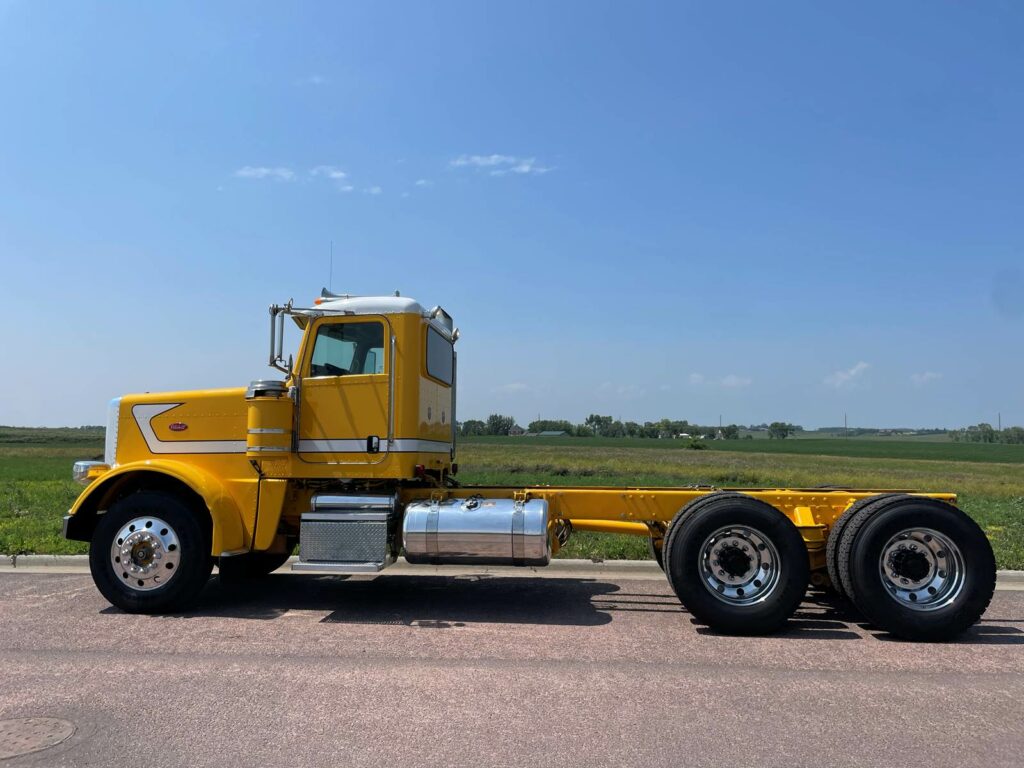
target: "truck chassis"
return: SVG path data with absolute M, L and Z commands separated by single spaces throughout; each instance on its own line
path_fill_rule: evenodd
M 154 613 L 187 609 L 218 564 L 221 579 L 261 577 L 281 566 L 299 546 L 298 570 L 334 573 L 377 573 L 403 555 L 409 563 L 544 566 L 576 530 L 644 536 L 678 598 L 698 621 L 727 634 L 761 634 L 783 629 L 811 586 L 831 590 L 852 603 L 872 624 L 897 636 L 917 640 L 951 639 L 981 619 L 995 588 L 995 556 L 981 528 L 956 506 L 956 494 L 884 489 L 525 486 L 461 485 L 456 479 L 456 341 L 460 333 L 440 306 L 427 310 L 408 298 L 338 296 L 325 292 L 312 308 L 272 305 L 270 364 L 287 375 L 285 380 L 255 381 L 246 389 L 134 394 L 112 400 L 104 461 L 76 462 L 74 476 L 87 486 L 64 520 L 65 537 L 90 542 L 90 565 L 96 586 L 111 603 L 127 611 Z M 284 317 L 290 316 L 304 332 L 297 360 L 283 360 Z

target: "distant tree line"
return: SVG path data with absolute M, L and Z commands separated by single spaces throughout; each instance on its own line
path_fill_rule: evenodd
M 1024 428 L 1015 426 L 999 430 L 986 423 L 980 423 L 957 430 L 951 430 L 949 434 L 950 438 L 958 442 L 991 443 L 1024 444 Z
M 731 424 L 719 427 L 694 424 L 684 420 L 663 419 L 641 423 L 633 421 L 621 421 L 605 415 L 591 414 L 581 423 L 575 424 L 567 420 L 537 420 L 530 422 L 525 430 L 520 429 L 513 417 L 499 414 L 492 414 L 485 420 L 466 420 L 460 424 L 460 434 L 467 436 L 502 435 L 549 432 L 561 432 L 574 437 L 625 437 L 657 439 L 687 437 L 693 439 L 740 439 L 741 430 L 767 432 L 770 438 L 783 439 L 798 431 L 802 431 L 802 427 L 784 422 L 777 422 L 746 426 Z

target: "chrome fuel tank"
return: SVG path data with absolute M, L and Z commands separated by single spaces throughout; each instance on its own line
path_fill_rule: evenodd
M 548 506 L 545 500 L 535 499 L 520 503 L 511 499 L 493 499 L 473 497 L 466 499 L 451 499 L 439 502 L 423 501 L 411 503 L 406 507 L 403 524 L 403 540 L 406 560 L 411 563 L 435 564 L 547 565 L 551 557 L 551 547 L 548 535 Z

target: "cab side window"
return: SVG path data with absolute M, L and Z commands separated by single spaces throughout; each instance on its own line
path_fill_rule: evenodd
M 454 369 L 454 356 L 452 343 L 433 328 L 428 326 L 426 340 L 426 369 L 429 376 L 448 386 L 452 384 Z
M 324 324 L 318 330 L 313 349 L 309 374 L 314 377 L 384 373 L 384 330 L 381 322 L 372 321 Z

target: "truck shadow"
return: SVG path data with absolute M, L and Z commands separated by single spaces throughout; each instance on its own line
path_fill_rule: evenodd
M 617 591 L 619 586 L 611 583 L 574 579 L 550 579 L 474 576 L 379 576 L 371 580 L 331 576 L 287 574 L 275 575 L 246 584 L 230 584 L 212 578 L 191 616 L 212 616 L 267 620 L 276 618 L 291 610 L 330 611 L 320 622 L 338 623 L 415 626 L 425 628 L 454 628 L 470 623 L 496 623 L 595 626 L 609 623 L 613 617 L 602 607 L 601 598 Z
M 211 578 L 196 607 L 182 616 L 274 620 L 293 610 L 325 613 L 320 623 L 414 626 L 420 628 L 456 628 L 473 623 L 522 624 L 589 627 L 610 624 L 617 614 L 650 613 L 652 620 L 676 622 L 688 615 L 667 585 L 638 589 L 596 579 L 472 576 L 381 575 L 371 579 L 309 574 L 275 574 L 260 580 L 233 583 Z M 904 642 L 867 624 L 848 602 L 830 593 L 811 590 L 784 629 L 774 638 L 797 640 L 853 640 Z M 1024 645 L 1024 632 L 1010 619 L 998 618 L 994 605 L 984 619 L 952 643 L 974 645 Z M 691 618 L 689 622 L 701 636 L 719 634 Z M 110 607 L 103 612 L 120 612 Z
M 911 642 L 881 631 L 866 622 L 848 601 L 831 593 L 815 591 L 809 591 L 801 605 L 787 624 L 785 629 L 772 637 L 784 639 L 872 640 L 899 643 Z M 942 644 L 965 645 L 1024 645 L 1024 630 L 1012 625 L 1012 620 L 983 618 L 979 623 L 956 638 Z M 704 626 L 697 625 L 696 632 L 705 635 L 720 634 Z

